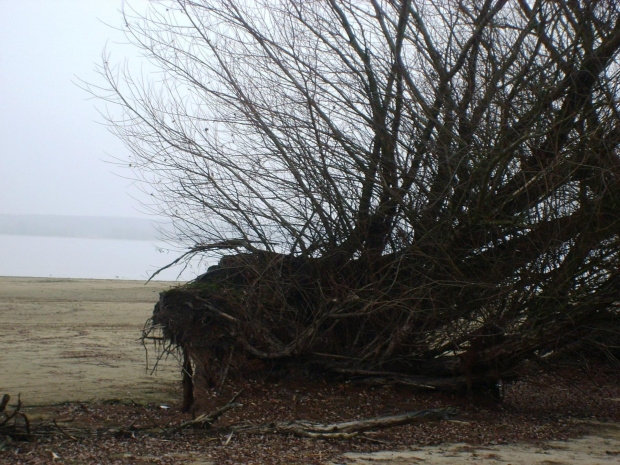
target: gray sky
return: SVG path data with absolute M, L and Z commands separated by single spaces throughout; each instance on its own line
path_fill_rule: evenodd
M 102 124 L 95 107 L 101 104 L 91 98 L 74 83 L 80 78 L 90 82 L 97 79 L 94 68 L 107 44 L 117 62 L 121 62 L 129 50 L 117 44 L 123 40 L 122 34 L 103 24 L 119 24 L 122 0 L 0 0 L 0 214 L 49 214 L 107 216 L 146 217 L 140 204 L 132 196 L 140 198 L 142 194 L 130 181 L 119 176 L 123 171 L 109 162 L 112 155 L 123 157 L 127 150 Z

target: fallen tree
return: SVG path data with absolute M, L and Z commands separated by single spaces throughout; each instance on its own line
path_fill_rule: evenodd
M 384 373 L 384 378 L 440 389 L 496 389 L 497 382 L 515 377 L 522 361 L 578 352 L 584 356 L 618 357 L 620 265 L 620 4 L 608 1 L 466 1 L 266 2 L 206 1 L 152 2 L 146 14 L 126 12 L 123 25 L 128 37 L 161 70 L 161 80 L 136 79 L 115 69 L 106 57 L 101 70 L 106 83 L 93 91 L 122 110 L 122 115 L 109 114 L 112 127 L 133 151 L 127 162 L 175 227 L 171 238 L 189 247 L 178 263 L 197 255 L 220 264 L 187 286 L 164 293 L 154 313 L 151 329 L 161 329 L 166 343 L 183 348 L 186 398 L 190 400 L 195 381 L 215 386 L 259 360 L 269 371 L 285 365 L 344 373 Z
M 471 315 L 477 309 L 468 309 L 465 303 L 455 306 L 441 320 L 420 309 L 420 297 L 409 280 L 415 271 L 400 262 L 398 271 L 408 278 L 400 284 L 401 275 L 386 267 L 384 280 L 390 282 L 390 292 L 381 293 L 346 283 L 364 274 L 356 261 L 346 262 L 335 277 L 333 264 L 319 259 L 309 261 L 284 255 L 255 251 L 251 253 L 227 256 L 218 266 L 189 284 L 162 293 L 145 332 L 144 338 L 155 337 L 173 348 L 181 348 L 184 355 L 184 403 L 187 410 L 193 401 L 193 383 L 203 387 L 221 387 L 229 375 L 236 377 L 259 367 L 264 372 L 302 370 L 305 375 L 319 372 L 363 380 L 369 383 L 389 383 L 406 385 L 412 388 L 469 392 L 490 390 L 499 400 L 501 383 L 517 378 L 522 361 L 549 357 L 566 349 L 593 357 L 600 350 L 614 350 L 609 334 L 620 333 L 618 314 L 612 308 L 617 298 L 616 281 L 611 281 L 596 294 L 572 303 L 570 317 L 557 312 L 529 314 L 532 307 L 545 297 L 537 297 L 510 312 L 502 308 L 501 317 L 492 311 L 487 313 L 492 320 L 485 324 L 464 318 L 466 309 Z

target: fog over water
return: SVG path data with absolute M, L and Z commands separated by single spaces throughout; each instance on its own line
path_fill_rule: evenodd
M 163 243 L 157 230 L 166 226 L 146 219 L 103 217 L 80 217 L 45 215 L 0 215 L 0 276 L 16 276 L 39 277 L 146 280 L 156 271 L 170 263 L 183 253 L 180 247 Z M 166 269 L 156 276 L 155 280 L 189 280 L 204 272 L 208 266 L 197 261 L 184 271 L 182 265 Z
M 101 62 L 103 53 L 120 62 L 137 60 L 135 51 L 124 45 L 123 20 L 119 10 L 129 3 L 137 9 L 146 8 L 147 0 L 115 0 L 95 1 L 73 0 L 25 0 L 21 1 L 3 1 L 0 16 L 0 95 L 3 110 L 0 116 L 0 275 L 87 278 L 106 278 L 145 279 L 154 271 L 175 259 L 178 252 L 159 252 L 158 247 L 169 247 L 159 241 L 151 221 L 150 199 L 136 184 L 134 177 L 114 162 L 127 159 L 128 151 L 119 140 L 108 131 L 99 112 L 106 112 L 106 105 L 92 98 L 80 85 L 81 81 L 97 83 L 96 65 Z M 159 279 L 175 279 L 181 268 L 163 272 Z
M 167 250 L 171 247 L 161 242 L 138 240 L 126 240 L 31 236 L 0 235 L 0 276 L 14 276 L 70 278 L 147 280 L 153 272 L 176 259 L 181 253 Z M 192 279 L 206 270 L 206 264 L 203 268 L 197 264 L 189 268 L 179 277 L 182 267 L 175 267 L 164 271 L 154 279 L 168 281 Z

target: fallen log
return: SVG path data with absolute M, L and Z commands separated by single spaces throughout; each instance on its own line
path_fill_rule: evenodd
M 365 432 L 395 427 L 419 422 L 448 420 L 459 412 L 453 407 L 430 409 L 349 421 L 333 423 L 324 423 L 302 420 L 275 421 L 257 424 L 243 422 L 217 428 L 213 426 L 221 416 L 229 410 L 244 406 L 237 401 L 243 390 L 236 394 L 224 405 L 207 414 L 203 414 L 168 431 L 173 434 L 186 429 L 206 429 L 218 434 L 231 434 L 235 433 L 256 434 L 282 434 L 315 439 L 346 439 L 354 437 Z
M 300 437 L 316 439 L 348 439 L 365 432 L 389 428 L 426 421 L 435 421 L 448 420 L 458 412 L 453 406 L 448 408 L 433 409 L 403 413 L 404 414 L 384 416 L 327 424 L 302 420 L 280 421 L 255 425 L 251 424 L 233 425 L 228 428 L 231 432 L 251 434 L 290 434 Z

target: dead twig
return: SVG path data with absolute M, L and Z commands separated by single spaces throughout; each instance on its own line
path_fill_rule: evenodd
M 53 423 L 54 425 L 62 435 L 68 439 L 69 439 L 76 442 L 78 441 L 78 439 L 71 435 L 62 428 L 60 426 L 57 422 L 55 418 L 53 421 Z
M 229 410 L 242 406 L 243 404 L 236 402 L 237 399 L 243 391 L 240 391 L 234 395 L 228 403 L 212 412 L 208 414 L 203 414 L 192 420 L 182 423 L 171 432 L 175 433 L 187 428 L 211 428 L 216 421 L 225 413 Z

